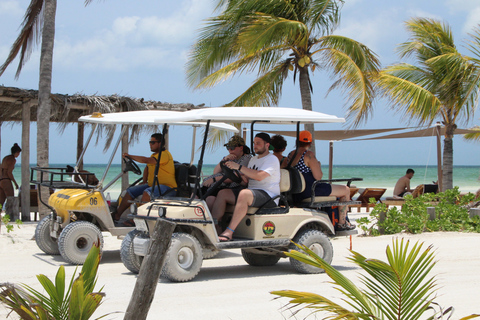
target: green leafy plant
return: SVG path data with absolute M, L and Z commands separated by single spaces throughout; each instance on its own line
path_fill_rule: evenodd
M 413 320 L 421 318 L 425 318 L 430 320 L 442 318 L 453 312 L 453 308 L 441 309 L 434 301 L 437 287 L 435 277 L 428 275 L 435 264 L 432 246 L 422 251 L 423 243 L 416 242 L 409 251 L 409 241 L 394 239 L 391 247 L 387 246 L 387 262 L 375 259 L 368 259 L 355 251 L 351 251 L 352 256 L 348 259 L 364 270 L 366 274 L 360 276 L 365 289 L 358 287 L 350 280 L 305 246 L 296 244 L 299 249 L 306 253 L 295 250 L 284 253 L 288 256 L 305 263 L 324 269 L 326 273 L 333 281 L 334 286 L 344 297 L 345 306 L 336 303 L 323 296 L 311 293 L 288 290 L 270 292 L 280 298 L 284 297 L 291 299 L 287 305 L 289 309 L 294 311 L 294 315 L 301 310 L 305 308 L 311 309 L 313 314 L 320 312 L 328 315 L 323 319 L 364 319 Z M 433 316 L 426 318 L 424 314 L 428 310 L 434 312 Z M 469 319 L 480 317 L 480 315 L 471 315 L 462 319 Z
M 4 215 L 1 219 L 1 224 L 2 222 L 5 226 L 7 230 L 7 233 L 9 233 L 14 230 L 14 226 L 10 224 L 10 216 L 8 215 Z M 16 222 L 17 227 L 20 228 L 20 225 L 24 223 L 19 219 L 16 219 L 15 224 Z
M 52 319 L 59 320 L 84 320 L 89 319 L 101 303 L 104 295 L 101 291 L 103 288 L 98 292 L 93 292 L 97 279 L 96 279 L 100 257 L 100 249 L 96 242 L 92 247 L 78 277 L 75 279 L 76 270 L 66 290 L 66 282 L 65 269 L 63 265 L 58 269 L 54 282 L 44 275 L 39 275 L 36 277 L 48 295 L 45 295 L 33 288 L 24 284 L 18 285 L 7 283 L 0 284 L 0 301 L 23 319 L 28 320 L 48 320 Z
M 385 204 L 376 204 L 369 216 L 357 220 L 359 227 L 363 230 L 366 235 L 393 234 L 401 232 L 416 233 L 439 231 L 457 231 L 480 232 L 480 216 L 469 217 L 469 209 L 467 205 L 475 200 L 475 195 L 471 193 L 465 195 L 461 195 L 458 187 L 436 194 L 425 194 L 415 198 L 410 195 L 405 197 L 405 202 L 400 210 L 396 207 L 387 208 Z M 435 206 L 435 219 L 431 220 L 426 208 Z

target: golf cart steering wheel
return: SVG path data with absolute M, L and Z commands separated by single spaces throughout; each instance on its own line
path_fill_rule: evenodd
M 125 164 L 125 171 L 131 171 L 136 174 L 138 175 L 142 174 L 141 170 L 138 166 L 134 161 L 133 159 L 128 156 L 122 157 Z
M 241 183 L 243 179 L 238 171 L 239 170 L 235 170 L 231 169 L 225 165 L 225 161 L 221 161 L 220 164 L 221 169 L 224 176 L 232 181 L 232 182 Z

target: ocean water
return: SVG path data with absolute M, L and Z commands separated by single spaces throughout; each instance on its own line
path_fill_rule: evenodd
M 363 178 L 363 181 L 356 181 L 351 184 L 361 188 L 369 187 L 382 188 L 386 188 L 387 190 L 384 196 L 392 196 L 395 183 L 400 177 L 404 175 L 407 169 L 411 168 L 415 170 L 415 174 L 411 181 L 412 188 L 420 184 L 430 184 L 437 179 L 437 166 L 410 166 L 412 167 L 389 165 L 339 165 L 333 167 L 333 177 L 338 179 L 356 177 Z M 461 192 L 476 192 L 480 187 L 480 166 L 454 166 L 453 175 L 454 186 L 458 186 Z M 106 166 L 105 164 L 85 164 L 83 169 L 96 174 L 98 179 L 102 179 Z M 121 171 L 121 166 L 112 164 L 107 174 L 104 185 L 108 183 L 118 175 Z M 110 187 L 108 191 L 114 200 L 121 192 L 121 182 L 120 179 Z M 215 165 L 203 165 L 202 175 L 205 176 L 212 175 Z M 13 172 L 16 180 L 20 185 L 21 179 L 20 167 L 18 164 Z M 129 181 L 132 182 L 141 177 L 129 172 Z M 322 168 L 325 180 L 328 178 L 328 166 L 323 166 Z M 66 167 L 66 164 L 51 164 L 51 167 Z M 139 165 L 143 169 L 143 166 Z

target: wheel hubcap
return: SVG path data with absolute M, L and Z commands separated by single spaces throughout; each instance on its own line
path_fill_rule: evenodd
M 194 260 L 194 253 L 191 248 L 185 247 L 184 247 L 179 250 L 178 254 L 177 259 L 178 264 L 184 269 L 188 268 L 193 264 Z
M 320 244 L 316 243 L 314 243 L 308 248 L 311 250 L 317 255 L 322 258 L 324 257 L 324 252 L 323 248 Z
M 88 244 L 88 240 L 86 238 L 82 237 L 81 237 L 77 239 L 76 244 L 77 248 L 80 249 L 84 249 L 86 248 Z

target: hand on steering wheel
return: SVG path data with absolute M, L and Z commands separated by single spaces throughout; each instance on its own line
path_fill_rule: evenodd
M 141 170 L 131 157 L 127 156 L 125 156 L 124 155 L 123 160 L 125 164 L 125 172 L 130 171 L 138 175 L 140 175 L 142 174 Z
M 222 161 L 220 164 L 221 169 L 224 176 L 232 181 L 232 182 L 241 183 L 243 180 L 238 170 L 233 170 L 226 166 L 226 162 Z

